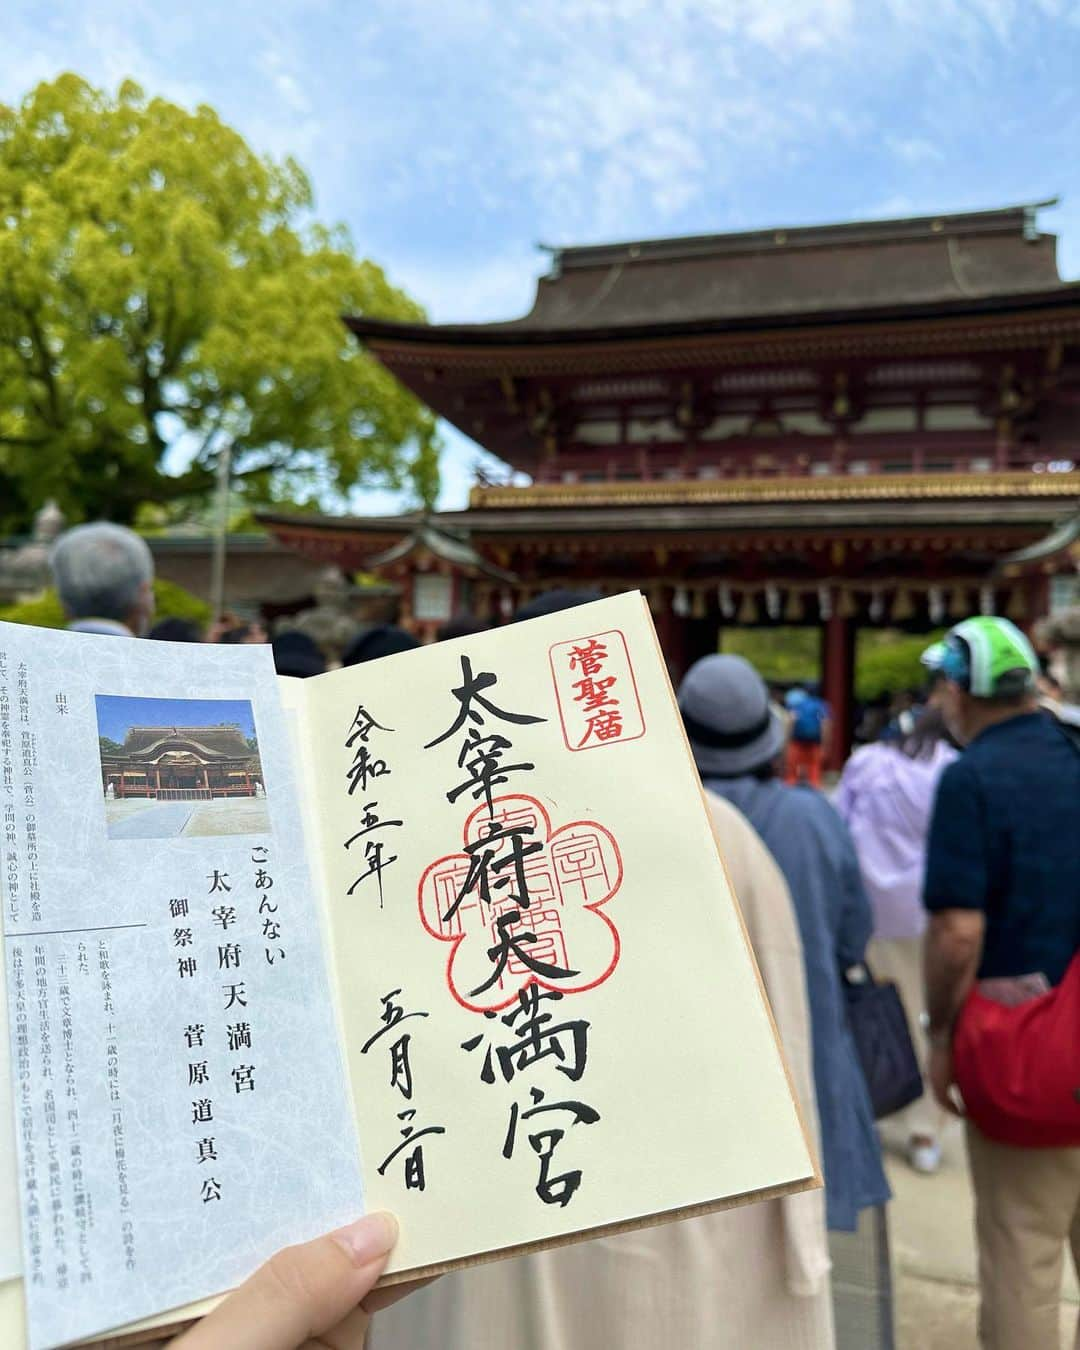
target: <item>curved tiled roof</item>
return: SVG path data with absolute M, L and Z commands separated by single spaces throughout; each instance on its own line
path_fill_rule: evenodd
M 730 324 L 814 316 L 875 314 L 909 310 L 979 308 L 994 302 L 1077 299 L 1077 284 L 1062 282 L 1056 262 L 1056 236 L 1037 230 L 1038 203 L 985 211 L 548 249 L 553 267 L 539 282 L 533 309 L 521 318 L 503 322 L 455 325 L 398 324 L 360 316 L 346 321 L 360 338 L 410 338 L 420 341 L 539 341 L 557 334 L 566 338 L 665 330 L 683 325 Z
M 209 761 L 250 758 L 253 754 L 237 723 L 223 723 L 209 726 L 133 726 L 128 729 L 123 745 L 123 757 L 155 757 L 166 750 L 183 748 L 192 751 Z

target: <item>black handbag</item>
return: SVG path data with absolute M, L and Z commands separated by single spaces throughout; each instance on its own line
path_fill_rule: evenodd
M 876 1119 L 887 1117 L 916 1101 L 923 1093 L 924 1087 L 904 1008 L 896 985 L 891 982 L 876 982 L 866 964 L 861 964 L 842 972 L 849 1023 Z

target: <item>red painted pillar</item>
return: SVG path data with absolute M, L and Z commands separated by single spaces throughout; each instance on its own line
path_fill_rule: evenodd
M 664 586 L 661 591 L 661 612 L 654 617 L 659 643 L 673 685 L 677 688 L 687 666 L 687 646 L 686 619 L 675 614 L 673 606 L 673 588 Z
M 825 763 L 827 769 L 838 771 L 843 765 L 852 744 L 854 701 L 854 624 L 834 612 L 825 622 L 823 636 L 822 695 L 832 712 L 830 742 L 826 748 Z

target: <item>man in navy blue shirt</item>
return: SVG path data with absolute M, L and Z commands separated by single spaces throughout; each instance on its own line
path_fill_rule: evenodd
M 926 939 L 926 977 L 931 1046 L 929 1081 L 940 1103 L 955 1114 L 951 1042 L 956 1019 L 977 978 L 1045 977 L 1045 984 L 1057 985 L 1080 945 L 1080 748 L 1036 702 L 1034 684 L 1039 662 L 1025 636 L 1007 620 L 981 616 L 958 625 L 923 658 L 945 676 L 943 711 L 953 734 L 967 749 L 941 777 L 930 828 L 924 896 L 931 917 Z M 975 1196 L 981 1290 L 980 1343 L 989 1350 L 1057 1345 L 1061 1276 L 1066 1238 L 1080 1269 L 1080 1149 L 1021 1149 L 993 1143 L 967 1122 L 968 1148 Z

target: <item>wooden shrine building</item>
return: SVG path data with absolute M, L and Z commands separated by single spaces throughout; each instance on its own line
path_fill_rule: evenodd
M 122 747 L 117 751 L 101 750 L 103 793 L 117 799 L 140 797 L 162 801 L 205 800 L 222 797 L 254 797 L 263 793 L 261 761 L 257 750 L 252 749 L 237 723 L 226 723 L 210 726 L 133 726 L 128 729 Z
M 464 511 L 372 518 L 261 517 L 282 543 L 323 562 L 375 571 L 402 586 L 404 621 L 422 634 L 466 606 L 498 618 L 541 589 L 569 585 L 646 591 L 674 674 L 716 645 L 722 625 L 813 624 L 822 632 L 824 686 L 841 726 L 851 727 L 854 635 L 859 624 L 925 629 L 980 610 L 996 610 L 1028 624 L 1047 611 L 1052 578 L 1076 576 L 1077 543 L 1066 525 L 1080 505 L 1080 285 L 1060 280 L 1053 236 L 1038 230 L 1035 206 L 973 213 L 555 249 L 531 313 L 515 321 L 474 325 L 405 324 L 358 317 L 346 321 L 365 346 L 427 405 L 513 468 L 513 480 L 475 485 Z

